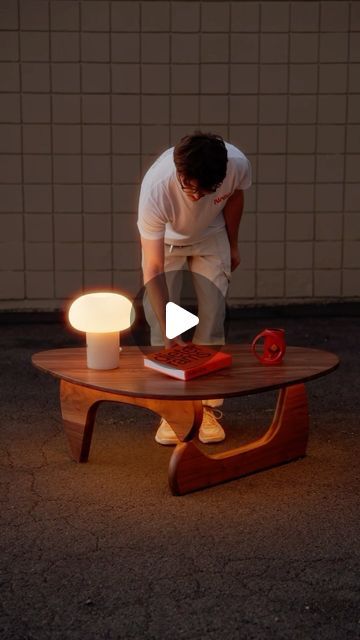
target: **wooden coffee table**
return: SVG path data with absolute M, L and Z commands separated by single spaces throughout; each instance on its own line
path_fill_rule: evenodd
M 143 366 L 143 353 L 136 347 L 125 347 L 120 355 L 120 369 L 105 371 L 90 370 L 86 367 L 86 348 L 67 348 L 41 352 L 34 355 L 32 359 L 34 366 L 60 379 L 60 397 L 63 422 L 72 457 L 80 463 L 88 460 L 96 412 L 100 402 L 112 401 L 145 407 L 163 417 L 170 423 L 181 442 L 174 448 L 169 465 L 169 483 L 173 494 L 184 494 L 287 462 L 305 456 L 308 437 L 309 419 L 306 389 L 304 383 L 329 373 L 337 368 L 339 361 L 336 355 L 320 350 L 288 346 L 283 363 L 272 366 L 265 366 L 258 362 L 250 351 L 249 345 L 227 345 L 224 349 L 233 355 L 233 367 L 187 382 L 172 379 Z M 265 435 L 243 446 L 215 455 L 207 455 L 200 450 L 195 437 L 201 424 L 203 412 L 202 399 L 241 396 L 279 389 L 277 404 L 272 422 Z

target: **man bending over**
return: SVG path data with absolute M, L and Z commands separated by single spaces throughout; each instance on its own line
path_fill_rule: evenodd
M 165 317 L 166 303 L 176 299 L 176 274 L 187 265 L 195 276 L 194 283 L 197 298 L 199 321 L 193 339 L 194 343 L 208 345 L 220 345 L 225 343 L 224 331 L 225 301 L 232 272 L 240 265 L 238 245 L 238 232 L 244 204 L 244 191 L 251 186 L 251 166 L 244 154 L 233 145 L 223 140 L 221 136 L 209 133 L 196 132 L 183 138 L 173 147 L 165 151 L 148 170 L 142 182 L 139 203 L 138 226 L 141 237 L 143 278 L 146 289 L 144 304 L 145 314 L 151 329 L 151 344 L 168 347 L 181 342 L 180 338 L 172 340 L 165 338 Z M 204 417 L 199 432 L 199 439 L 206 443 L 223 441 L 225 434 L 214 408 L 222 405 L 223 399 L 215 400 L 204 400 Z M 155 437 L 158 444 L 173 445 L 178 443 L 177 436 L 168 423 L 162 418 Z M 218 288 L 219 295 L 210 297 L 205 278 Z M 196 280 L 196 274 L 202 276 Z

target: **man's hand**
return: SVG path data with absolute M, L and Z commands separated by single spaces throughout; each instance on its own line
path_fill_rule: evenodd
M 184 346 L 189 343 L 184 341 L 179 337 L 177 337 L 173 339 L 169 339 L 165 337 L 164 340 L 164 348 L 167 349 L 176 346 Z
M 239 250 L 237 246 L 234 247 L 230 249 L 231 265 L 231 272 L 233 272 L 239 265 L 241 261 Z

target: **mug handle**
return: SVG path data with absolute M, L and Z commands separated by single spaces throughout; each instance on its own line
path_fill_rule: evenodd
M 259 340 L 263 337 L 269 336 L 269 332 L 271 334 L 268 330 L 264 330 L 259 334 L 255 337 L 251 345 L 251 348 L 253 353 L 260 362 L 264 362 L 263 358 L 257 353 L 256 349 L 256 345 Z M 275 363 L 280 360 L 283 356 L 283 350 L 279 348 L 279 351 L 275 357 L 271 360 L 271 364 Z
M 256 336 L 252 342 L 251 347 L 253 353 L 260 362 L 262 360 L 261 356 L 257 353 L 256 349 L 256 345 L 259 340 L 267 335 L 267 331 L 264 330 Z

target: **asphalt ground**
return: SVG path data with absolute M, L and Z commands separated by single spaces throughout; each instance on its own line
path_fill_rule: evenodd
M 103 403 L 99 410 L 88 464 L 76 464 L 69 457 L 59 412 L 58 381 L 32 367 L 30 357 L 37 351 L 79 344 L 79 339 L 61 324 L 7 324 L 0 326 L 1 587 L 0 637 L 5 640 L 108 640 L 123 639 L 182 640 L 264 640 L 273 639 L 338 640 L 360 638 L 359 503 L 360 426 L 359 421 L 360 327 L 358 317 L 327 317 L 246 318 L 231 322 L 228 342 L 248 343 L 265 326 L 284 326 L 288 344 L 322 348 L 339 354 L 342 363 L 336 372 L 308 384 L 311 426 L 308 453 L 304 459 L 182 497 L 173 497 L 167 485 L 167 466 L 172 451 L 153 442 L 158 418 L 142 408 Z M 274 392 L 226 401 L 223 423 L 228 434 L 225 443 L 207 448 L 209 452 L 224 450 L 262 433 L 271 420 L 276 396 Z

